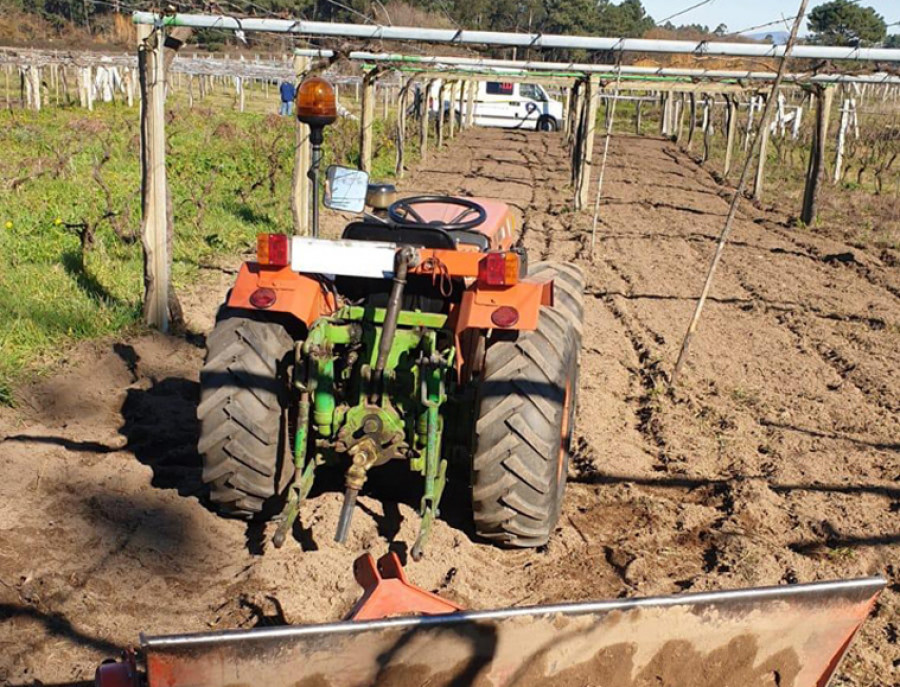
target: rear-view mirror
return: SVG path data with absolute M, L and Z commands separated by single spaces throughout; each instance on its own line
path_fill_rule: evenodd
M 336 165 L 332 165 L 327 169 L 324 199 L 324 205 L 331 209 L 350 212 L 360 212 L 364 211 L 369 176 L 366 172 Z

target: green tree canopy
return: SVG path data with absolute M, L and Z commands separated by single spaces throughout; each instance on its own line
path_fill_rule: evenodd
M 848 0 L 832 0 L 813 9 L 809 14 L 808 27 L 813 34 L 812 38 L 816 43 L 835 45 L 873 44 L 883 41 L 886 35 L 886 22 L 872 7 L 863 7 Z

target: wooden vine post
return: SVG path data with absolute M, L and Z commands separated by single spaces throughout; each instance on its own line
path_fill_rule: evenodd
M 572 104 L 570 109 L 568 118 L 569 120 L 567 138 L 567 145 L 569 146 L 572 159 L 571 181 L 574 184 L 576 176 L 575 153 L 576 145 L 579 135 L 579 130 L 582 118 L 584 85 L 583 80 L 576 80 L 571 90 L 572 96 Z
M 447 83 L 444 79 L 441 83 L 438 90 L 438 95 L 436 107 L 436 146 L 438 149 L 442 147 L 444 142 L 444 131 L 443 127 L 444 117 L 444 108 L 445 90 L 447 87 Z
M 375 112 L 375 104 L 376 93 L 375 89 L 376 71 L 372 70 L 365 74 L 363 81 L 363 87 L 360 123 L 360 154 L 359 167 L 361 171 L 371 172 L 372 164 L 373 140 L 373 128 Z
M 311 206 L 310 181 L 307 174 L 311 161 L 311 145 L 309 139 L 309 128 L 295 119 L 295 139 L 294 162 L 292 173 L 291 207 L 294 233 L 301 236 L 310 235 L 310 224 Z M 309 69 L 310 58 L 297 56 L 293 61 L 293 69 L 296 76 L 296 84 L 302 81 Z
M 684 129 L 685 109 L 686 97 L 684 92 L 681 92 L 677 105 L 677 117 L 676 128 L 677 130 L 675 135 L 677 143 L 683 141 Z
M 446 112 L 448 129 L 447 139 L 452 139 L 455 134 L 455 127 L 456 119 L 454 109 L 456 88 L 459 82 L 453 82 L 449 85 L 448 102 L 448 108 Z
M 475 105 L 477 93 L 479 86 L 479 82 L 474 80 L 468 82 L 465 121 L 466 119 L 466 126 L 470 128 L 474 126 Z
M 690 103 L 690 108 L 688 132 L 687 145 L 687 150 L 690 151 L 692 147 L 696 125 L 696 95 L 693 91 L 689 93 Z
M 598 84 L 594 78 L 586 78 L 584 84 L 584 122 L 582 139 L 579 143 L 581 153 L 579 157 L 579 167 L 576 186 L 575 209 L 580 210 L 587 208 L 590 200 L 590 184 L 596 123 L 599 100 L 597 92 Z
M 641 135 L 642 119 L 642 99 L 637 99 L 635 107 L 635 135 Z
M 713 126 L 713 112 L 715 99 L 704 93 L 703 97 L 704 101 L 703 118 L 703 148 L 702 163 L 706 163 L 709 159 L 711 150 L 711 141 Z
M 670 117 L 669 117 L 671 93 L 668 91 L 663 91 L 660 102 L 661 106 L 660 123 L 660 135 L 665 136 L 669 134 L 668 130 Z
M 399 179 L 404 176 L 404 165 L 405 149 L 407 137 L 407 112 L 409 100 L 409 93 L 413 86 L 414 77 L 410 77 L 402 86 L 398 97 L 397 134 L 397 148 L 395 169 L 395 173 Z
M 142 188 L 143 221 L 141 231 L 144 254 L 144 321 L 164 333 L 169 329 L 168 293 L 169 289 L 169 269 L 166 208 L 167 204 L 165 141 L 165 98 L 164 31 L 147 25 L 137 25 L 138 62 L 141 73 L 142 98 L 141 102 L 142 166 L 144 173 Z
M 28 69 L 27 73 L 28 83 L 28 89 L 30 93 L 29 104 L 31 109 L 36 112 L 41 111 L 41 70 L 39 66 L 35 65 L 31 65 Z
M 801 219 L 805 224 L 809 225 L 813 223 L 817 214 L 818 191 L 825 174 L 825 162 L 827 135 L 834 94 L 834 86 L 828 86 L 816 85 L 816 119 L 808 166 Z
M 726 94 L 725 96 L 727 107 L 727 129 L 726 148 L 724 166 L 724 177 L 728 175 L 731 169 L 733 157 L 733 150 L 737 121 L 737 106 L 736 97 Z
M 430 80 L 425 83 L 424 91 L 420 100 L 419 110 L 420 126 L 419 136 L 420 150 L 420 156 L 423 161 L 427 160 L 428 154 L 429 122 L 430 115 L 428 105 L 428 100 L 434 81 Z
M 765 166 L 767 159 L 767 151 L 769 136 L 769 124 L 768 117 L 765 116 L 765 112 L 769 109 L 769 104 L 767 99 L 766 107 L 760 117 L 759 130 L 760 141 L 758 158 L 754 184 L 753 199 L 757 201 L 761 200 L 764 186 L 764 178 Z

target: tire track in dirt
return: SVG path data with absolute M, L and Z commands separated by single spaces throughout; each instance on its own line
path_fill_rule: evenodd
M 808 313 L 831 320 L 857 322 L 875 330 L 880 330 L 887 326 L 884 319 L 851 313 L 844 315 L 837 313 L 826 313 L 811 303 L 797 308 L 774 306 L 749 279 L 741 267 L 735 266 L 731 270 L 740 285 L 755 302 L 761 305 L 764 312 L 776 311 L 774 319 L 789 330 L 796 337 L 798 348 L 802 353 L 815 355 L 842 379 L 855 386 L 866 400 L 894 414 L 900 412 L 900 406 L 883 397 L 885 391 L 882 383 L 874 382 L 858 372 L 858 364 L 847 358 L 832 346 L 807 334 L 811 328 L 807 318 Z M 765 217 L 750 218 L 756 224 L 788 241 L 799 249 L 794 255 L 813 261 L 818 266 L 824 261 L 817 247 L 808 242 L 800 240 L 783 228 L 782 224 Z M 870 270 L 854 259 L 850 253 L 840 253 L 851 257 L 845 259 L 853 264 L 862 279 L 874 286 L 888 290 L 892 295 L 896 296 L 895 290 L 874 277 Z M 722 200 L 730 202 L 728 191 L 722 188 Z M 691 164 L 697 165 L 693 158 L 687 157 Z M 730 247 L 735 245 L 732 240 Z
M 886 524 L 897 503 L 896 490 L 889 485 L 898 478 L 896 469 L 883 470 L 883 466 L 895 464 L 889 457 L 900 448 L 890 437 L 897 427 L 893 405 L 883 403 L 879 396 L 886 382 L 883 376 L 874 385 L 855 379 L 851 410 L 824 399 L 834 411 L 824 417 L 846 418 L 834 431 L 802 428 L 802 420 L 784 421 L 771 411 L 792 397 L 791 388 L 804 363 L 793 376 L 780 376 L 785 391 L 756 398 L 755 391 L 734 387 L 731 399 L 722 399 L 722 365 L 717 365 L 718 384 L 697 374 L 714 361 L 695 348 L 691 370 L 673 404 L 666 399 L 657 412 L 660 431 L 674 460 L 693 442 L 685 436 L 683 428 L 692 426 L 700 436 L 712 430 L 720 442 L 730 442 L 735 434 L 760 443 L 758 449 L 729 465 L 720 463 L 726 474 L 758 475 L 758 479 L 718 482 L 717 493 L 708 496 L 720 515 L 708 522 L 702 539 L 705 543 L 703 588 L 714 578 L 722 585 L 738 576 L 752 583 L 804 580 L 816 572 L 842 566 L 844 575 L 867 574 L 880 559 L 882 572 L 896 578 L 897 568 L 883 565 L 897 549 L 896 528 Z M 823 306 L 794 296 L 776 302 L 746 277 L 754 252 L 765 250 L 774 261 L 789 257 L 813 267 L 806 277 L 815 278 L 823 261 L 808 245 L 780 232 L 771 232 L 790 247 L 775 245 L 762 234 L 763 240 L 731 241 L 699 336 L 706 337 L 717 328 L 730 326 L 718 316 L 718 310 L 740 311 L 764 332 L 776 327 L 789 333 L 791 349 L 820 368 L 852 375 L 857 362 L 833 357 L 837 349 L 811 333 L 810 317 L 825 325 L 846 323 L 874 334 L 891 328 L 898 311 L 879 297 L 877 314 Z M 661 310 L 645 307 L 626 296 L 647 293 L 648 275 L 634 267 L 648 261 L 635 251 L 631 227 L 623 227 L 615 213 L 631 205 L 674 211 L 663 241 L 674 245 L 682 241 L 691 256 L 690 264 L 670 265 L 684 276 L 696 271 L 694 288 L 698 290 L 724 215 L 724 205 L 713 209 L 640 199 L 631 202 L 610 204 L 607 211 L 609 236 L 603 238 L 603 263 L 617 267 L 620 279 L 628 285 L 618 299 L 639 324 L 651 314 L 662 336 L 678 340 L 696 295 L 659 295 L 674 305 L 684 301 L 680 328 L 673 325 Z M 865 628 L 863 644 L 847 662 L 848 684 L 880 685 L 884 652 L 896 651 L 896 639 L 885 643 L 880 615 Z M 866 505 L 852 505 L 851 499 L 842 495 L 842 486 L 822 493 L 795 483 L 804 473 L 805 452 L 811 449 L 821 456 L 817 477 L 841 475 L 849 463 L 855 466 L 849 479 L 855 482 L 863 475 L 876 483 L 864 490 Z M 826 552 L 855 541 L 845 533 L 854 516 L 861 532 L 880 531 L 886 535 L 870 539 L 886 549 L 847 548 L 848 554 L 869 561 L 840 566 Z M 621 185 L 613 174 L 605 187 L 605 195 L 614 196 L 625 186 L 652 193 L 653 175 L 644 169 L 641 178 Z M 696 220 L 711 216 L 720 224 L 698 242 Z M 749 213 L 741 213 L 734 238 L 743 237 L 749 223 L 767 228 Z M 806 531 L 808 540 L 795 543 L 781 533 Z M 688 464 L 681 462 L 667 466 L 666 473 L 681 473 Z M 651 229 L 645 236 L 649 252 L 660 231 Z M 882 601 L 885 607 L 897 609 L 897 597 L 890 594 Z M 727 201 L 727 193 L 704 193 L 712 201 Z M 819 393 L 797 388 L 802 397 L 808 394 L 820 404 Z M 869 361 L 886 360 L 875 347 Z M 873 344 L 883 352 L 889 337 Z M 788 406 L 779 413 L 797 416 Z M 796 440 L 803 435 L 813 437 L 813 442 Z M 824 576 L 840 576 L 841 572 L 830 570 Z M 690 192 L 690 187 L 681 183 L 679 191 Z M 722 287 L 726 295 L 718 297 L 715 292 Z M 799 405 L 800 416 L 809 403 Z M 622 153 L 614 148 L 612 160 Z M 691 173 L 675 175 L 687 180 Z M 653 160 L 646 160 L 648 169 L 654 166 Z M 860 306 L 845 298 L 851 308 Z M 705 240 L 710 250 L 701 250 Z M 857 438 L 868 434 L 867 442 Z
M 900 280 L 895 284 L 888 281 L 884 272 L 885 265 L 881 259 L 871 255 L 866 256 L 871 260 L 882 263 L 878 272 L 870 265 L 858 262 L 850 246 L 832 241 L 830 248 L 837 248 L 835 252 L 822 251 L 825 246 L 798 238 L 796 230 L 790 232 L 790 223 L 796 222 L 796 218 L 784 219 L 776 208 L 765 208 L 759 205 L 754 208 L 760 215 L 751 220 L 785 240 L 793 244 L 809 258 L 818 262 L 848 264 L 864 280 L 871 285 L 886 291 L 896 299 L 900 299 Z M 675 160 L 682 158 L 697 169 L 705 172 L 716 185 L 722 198 L 730 203 L 732 192 L 731 188 L 723 184 L 716 172 L 701 165 L 691 156 L 671 148 L 667 153 Z M 753 207 L 748 199 L 742 205 Z

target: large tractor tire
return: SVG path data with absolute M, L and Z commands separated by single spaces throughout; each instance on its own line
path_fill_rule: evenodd
M 209 485 L 211 500 L 221 514 L 248 519 L 262 513 L 267 501 L 280 494 L 293 472 L 293 463 L 286 459 L 289 386 L 288 360 L 293 348 L 293 339 L 280 324 L 256 318 L 249 314 L 225 310 L 220 315 L 214 329 L 207 339 L 208 354 L 200 375 L 201 395 L 197 413 L 201 426 L 198 448 L 203 460 L 202 480 Z
M 564 263 L 552 261 L 540 261 L 529 265 L 529 277 L 541 279 L 554 279 L 554 305 L 568 315 L 579 337 L 583 334 L 583 324 L 584 308 L 583 304 L 584 278 L 581 268 L 571 263 Z
M 559 518 L 567 476 L 571 438 L 574 427 L 581 337 L 574 321 L 582 311 L 580 289 L 571 289 L 572 301 L 557 298 L 555 307 L 542 307 L 536 331 L 521 332 L 514 338 L 496 340 L 488 346 L 478 396 L 472 476 L 472 495 L 475 530 L 480 537 L 508 547 L 536 547 L 546 544 Z M 567 266 L 550 263 L 555 280 L 575 283 L 580 273 L 567 271 Z M 530 269 L 531 274 L 546 273 L 548 263 L 538 263 Z

